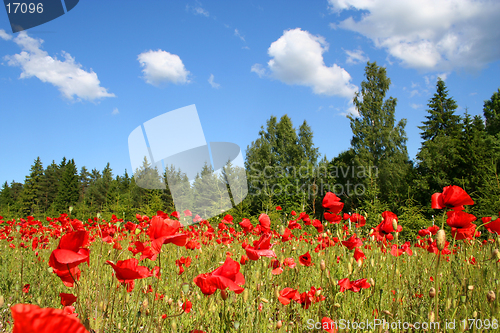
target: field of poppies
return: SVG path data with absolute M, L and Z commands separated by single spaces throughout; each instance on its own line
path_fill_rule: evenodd
M 124 221 L 115 217 L 107 221 L 97 218 L 81 221 L 72 218 L 66 214 L 40 222 L 31 217 L 5 221 L 0 216 L 0 332 L 74 333 L 93 332 L 310 332 L 365 331 L 382 332 L 445 331 L 494 331 L 499 328 L 498 281 L 500 219 L 496 216 L 478 217 L 465 212 L 466 206 L 475 204 L 468 194 L 458 186 L 449 186 L 432 196 L 432 206 L 439 215 L 435 225 L 419 231 L 412 242 L 398 239 L 402 229 L 395 214 L 386 210 L 380 216 L 381 224 L 369 229 L 364 215 L 342 213 L 343 204 L 335 194 L 327 193 L 323 200 L 324 222 L 311 218 L 304 212 L 286 212 L 276 206 L 278 219 L 271 220 L 267 214 L 238 221 L 228 214 L 214 226 L 187 211 L 168 214 L 160 211 L 153 217 L 136 215 L 137 221 Z

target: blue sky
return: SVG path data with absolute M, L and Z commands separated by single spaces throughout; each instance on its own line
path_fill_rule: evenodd
M 45 167 L 54 160 L 59 163 L 63 157 L 74 158 L 78 167 L 102 170 L 109 161 L 115 176 L 131 169 L 128 147 L 128 136 L 137 126 L 168 111 L 195 104 L 207 142 L 225 141 L 239 144 L 243 153 L 272 114 L 278 117 L 288 114 L 297 128 L 306 119 L 314 133 L 314 141 L 321 154 L 330 159 L 349 147 L 352 134 L 346 114 L 354 112 L 351 99 L 364 78 L 364 68 L 368 60 L 384 66 L 392 82 L 389 95 L 397 98 L 396 118 L 407 118 L 408 152 L 413 159 L 421 144 L 418 127 L 427 113 L 426 106 L 435 91 L 436 78 L 441 75 L 459 106 L 458 113 L 482 114 L 483 103 L 500 87 L 500 1 L 424 0 L 234 1 L 82 1 L 73 10 L 55 20 L 20 33 L 12 34 L 6 12 L 0 9 L 0 122 L 3 134 L 0 149 L 0 181 L 23 181 L 35 159 L 39 155 Z M 190 123 L 171 125 L 182 128 L 189 134 Z M 166 126 L 165 137 L 176 142 Z

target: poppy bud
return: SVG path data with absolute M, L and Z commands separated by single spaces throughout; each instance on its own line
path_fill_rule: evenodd
M 352 274 L 353 268 L 351 263 L 348 263 L 348 273 L 349 275 Z
M 322 259 L 320 263 L 320 268 L 323 272 L 326 268 L 326 264 L 324 260 Z
M 451 308 L 452 304 L 452 302 L 450 298 L 447 299 L 446 309 L 449 310 Z
M 224 301 L 227 300 L 228 296 L 227 292 L 223 289 L 221 289 L 221 296 Z
M 235 329 L 238 330 L 240 326 L 240 322 L 239 321 L 235 321 L 233 324 Z
M 373 278 L 370 278 L 370 284 L 371 286 L 375 286 L 375 282 Z
M 148 303 L 149 304 L 147 299 L 146 299 L 142 302 L 142 306 L 145 311 L 148 307 Z
M 436 292 L 435 288 L 432 287 L 429 291 L 429 294 L 430 298 L 434 298 L 436 294 Z
M 171 306 L 173 303 L 173 299 L 171 298 L 169 298 L 168 301 L 169 306 Z
M 393 316 L 392 313 L 387 310 L 383 310 L 382 312 L 387 315 L 391 317 Z
M 247 302 L 249 295 L 248 289 L 244 289 L 243 294 L 243 298 L 244 302 Z
M 0 308 L 3 307 L 4 303 L 4 298 L 1 294 L 0 296 Z
M 432 310 L 429 314 L 429 320 L 430 322 L 434 322 L 435 320 L 435 315 L 433 311 Z
M 269 301 L 267 299 L 263 298 L 261 298 L 261 301 L 265 303 L 269 303 Z
M 445 230 L 441 229 L 437 231 L 436 238 L 437 247 L 439 251 L 441 251 L 445 248 L 446 238 Z
M 473 314 L 473 318 L 477 318 L 478 313 L 476 312 L 478 311 L 474 311 Z
M 397 221 L 398 220 L 394 219 L 392 220 L 392 224 L 394 232 L 397 232 L 398 226 Z
M 473 285 L 469 285 L 468 288 L 469 291 L 473 291 L 474 290 L 474 286 Z
M 280 329 L 282 326 L 282 322 L 283 321 L 279 320 L 276 325 L 276 329 Z
M 487 294 L 487 299 L 489 303 L 490 301 L 490 303 L 494 301 L 495 301 L 496 297 L 495 292 L 491 290 Z M 0 297 L 0 301 L 2 300 Z M 1 303 L 0 306 L 1 308 Z
M 335 303 L 334 306 L 335 308 L 339 308 L 342 306 L 338 303 Z
M 317 289 L 319 290 L 316 290 L 315 296 L 318 297 L 321 295 L 322 290 L 321 289 Z
M 500 251 L 498 249 L 494 249 L 492 252 L 492 256 L 495 257 L 496 257 L 497 260 L 500 260 Z
M 177 330 L 177 325 L 175 321 L 172 321 L 171 326 L 174 332 Z

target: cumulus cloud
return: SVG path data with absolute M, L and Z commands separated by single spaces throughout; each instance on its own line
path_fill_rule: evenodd
M 7 41 L 12 39 L 12 36 L 5 32 L 5 30 L 1 29 L 0 30 L 0 38 L 5 39 L 3 40 L 7 40 Z
M 62 51 L 63 61 L 59 60 L 55 57 L 49 56 L 47 52 L 41 49 L 42 40 L 29 37 L 25 31 L 21 31 L 13 40 L 22 49 L 21 53 L 4 57 L 10 66 L 20 67 L 22 71 L 20 78 L 26 78 L 35 77 L 39 79 L 43 82 L 47 82 L 57 87 L 64 97 L 73 100 L 75 96 L 80 100 L 82 99 L 91 101 L 106 97 L 115 97 L 113 93 L 108 93 L 106 89 L 100 86 L 100 82 L 96 73 L 91 70 L 90 72 L 83 70 L 81 64 L 76 63 L 74 58 L 68 53 Z
M 363 51 L 361 50 L 354 50 L 352 51 L 348 50 L 344 50 L 347 55 L 347 58 L 346 63 L 351 64 L 355 64 L 365 62 L 366 62 L 370 59 L 366 56 L 365 56 Z
M 114 108 L 112 112 L 112 115 L 116 115 L 120 113 L 119 112 L 118 108 Z
M 417 109 L 422 107 L 424 105 L 413 103 L 409 105 L 414 109 Z
M 328 0 L 329 6 L 333 12 L 339 13 L 346 10 L 353 10 L 364 11 L 360 19 L 356 20 L 352 16 L 333 25 L 333 26 L 357 32 L 371 39 L 377 47 L 385 49 L 393 57 L 399 60 L 404 66 L 426 71 L 442 70 L 449 71 L 459 69 L 475 70 L 482 68 L 491 62 L 500 59 L 500 22 L 497 18 L 500 14 L 500 2 L 496 0 L 423 0 L 419 1 L 409 0 Z
M 211 74 L 208 80 L 209 84 L 213 87 L 212 88 L 218 89 L 220 86 L 220 84 L 214 82 L 214 76 L 215 75 Z
M 251 68 L 251 72 L 254 72 L 261 78 L 265 76 L 266 76 L 266 71 L 264 67 L 260 64 L 254 64 Z
M 350 83 L 351 77 L 347 71 L 335 64 L 329 67 L 324 64 L 323 53 L 328 50 L 328 45 L 324 38 L 320 36 L 314 36 L 308 32 L 299 28 L 291 30 L 287 30 L 279 39 L 272 43 L 268 50 L 268 54 L 272 59 L 267 62 L 271 77 L 290 85 L 301 85 L 311 87 L 315 94 L 334 95 L 351 98 L 357 90 L 356 86 Z M 260 76 L 264 74 L 263 67 L 257 64 L 252 67 L 252 71 L 257 73 Z
M 179 84 L 190 83 L 189 78 L 190 72 L 186 70 L 185 66 L 179 56 L 162 50 L 153 51 L 149 50 L 138 55 L 138 60 L 141 65 L 144 79 L 147 83 L 157 86 L 164 82 L 171 82 L 175 84 Z

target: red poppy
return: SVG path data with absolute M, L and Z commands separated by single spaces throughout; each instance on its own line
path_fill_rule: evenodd
M 492 219 L 492 217 L 483 217 L 481 222 L 485 223 L 484 226 L 490 233 L 496 232 L 494 233 L 500 234 L 500 218 L 495 218 L 495 220 Z
M 447 213 L 448 217 L 446 221 L 447 223 L 450 227 L 459 228 L 465 228 L 469 227 L 476 218 L 474 215 L 461 211 L 448 211 Z
M 270 219 L 268 215 L 263 213 L 263 214 L 260 215 L 258 219 L 261 227 L 262 232 L 266 232 L 264 233 L 270 232 L 270 227 L 271 223 Z
M 338 331 L 337 322 L 334 321 L 328 317 L 323 317 L 321 321 L 321 328 L 325 331 L 329 333 L 337 333 Z
M 266 235 L 262 235 L 259 240 L 253 241 L 253 247 L 248 246 L 245 248 L 248 258 L 252 260 L 258 260 L 261 256 L 268 257 L 276 257 L 275 251 L 271 250 L 271 246 L 270 241 L 272 237 L 270 233 Z
M 89 257 L 90 251 L 83 247 L 88 245 L 88 231 L 72 231 L 61 237 L 58 247 L 51 254 L 49 261 L 49 266 L 53 268 L 53 272 L 60 277 L 65 286 L 73 287 L 74 282 L 79 280 L 81 272 L 77 266 L 81 263 L 86 262 L 89 266 Z
M 292 235 L 291 230 L 287 228 L 286 227 L 282 236 L 282 242 L 285 242 L 289 240 Z
M 282 209 L 282 207 L 280 206 L 276 206 L 276 210 L 281 211 Z
M 280 296 L 279 294 L 278 300 L 284 305 L 285 305 L 289 304 L 291 300 L 293 300 L 297 301 L 300 299 L 300 295 L 298 292 L 298 290 L 287 287 L 280 291 Z
M 355 260 L 357 263 L 360 259 L 362 261 L 368 258 L 366 256 L 360 249 L 356 248 L 355 247 L 354 256 Z
M 340 292 L 344 292 L 346 290 L 350 290 L 354 292 L 358 292 L 362 289 L 367 289 L 371 287 L 371 286 L 367 281 L 367 279 L 361 279 L 354 281 L 349 281 L 349 278 L 345 278 L 338 281 L 338 285 L 340 286 Z
M 350 250 L 355 249 L 353 248 L 361 247 L 363 244 L 362 240 L 357 237 L 354 235 L 352 235 L 348 240 L 344 241 L 342 241 L 342 244 L 348 248 Z
M 218 289 L 224 290 L 228 288 L 238 294 L 242 293 L 245 289 L 240 286 L 245 283 L 245 279 L 243 275 L 240 271 L 240 265 L 235 261 L 229 257 L 227 257 L 223 265 L 216 269 L 210 273 L 200 274 L 194 280 L 195 283 L 205 295 L 211 295 Z
M 75 316 L 71 316 L 67 314 L 62 310 L 49 308 L 41 308 L 35 305 L 29 304 L 18 304 L 11 307 L 12 316 L 14 320 L 14 327 L 12 333 L 65 333 L 69 332 L 76 333 L 89 333 Z
M 233 224 L 233 217 L 231 215 L 227 214 L 227 216 L 226 214 L 222 221 L 223 223 L 232 224 Z
M 434 193 L 432 196 L 432 208 L 437 209 L 450 208 L 454 210 L 463 210 L 465 205 L 472 205 L 475 203 L 468 194 L 459 186 L 452 185 L 443 188 L 443 193 Z
M 324 212 L 324 218 L 331 223 L 339 223 L 342 219 L 343 218 L 339 215 L 334 214 L 329 212 Z
M 359 228 L 365 226 L 366 222 L 366 220 L 364 216 L 357 213 L 353 213 L 350 218 L 350 221 L 356 223 L 356 228 Z
M 334 193 L 330 192 L 327 192 L 323 200 L 322 205 L 326 210 L 330 211 L 330 213 L 334 214 L 338 214 L 342 209 L 344 205 L 342 202 L 340 202 L 341 199 L 337 197 Z
M 187 301 L 183 303 L 182 308 L 185 313 L 189 313 L 191 311 L 192 307 L 192 303 L 189 301 Z
M 472 240 L 474 237 L 475 233 L 476 225 L 471 223 L 467 226 L 462 228 L 456 228 L 452 227 L 451 230 L 452 237 L 457 240 L 461 240 L 466 239 Z
M 311 261 L 311 256 L 309 252 L 308 250 L 308 252 L 300 256 L 299 257 L 299 263 L 304 266 L 311 266 L 314 264 Z
M 245 218 L 239 224 L 243 229 L 244 232 L 247 233 L 251 232 L 253 228 L 253 226 L 250 220 Z
M 25 293 L 25 294 L 29 293 L 30 285 L 31 284 L 25 284 L 23 287 L 23 293 Z
M 285 258 L 284 262 L 283 263 L 284 266 L 287 266 L 293 269 L 295 266 L 296 268 L 296 264 L 293 258 Z
M 152 250 L 156 253 L 160 253 L 162 244 L 172 243 L 178 246 L 185 246 L 186 244 L 188 235 L 185 233 L 177 233 L 182 226 L 182 225 L 179 221 L 175 220 L 168 219 L 164 219 L 158 216 L 154 216 L 151 221 L 151 224 L 147 232 L 150 238 L 151 242 L 151 246 Z
M 61 303 L 62 306 L 71 306 L 77 299 L 77 297 L 72 294 L 64 293 L 60 293 Z
M 325 300 L 325 297 L 321 295 L 320 296 L 316 296 L 317 291 L 321 291 L 323 289 L 321 288 L 316 288 L 312 286 L 309 292 L 304 292 L 300 294 L 300 298 L 297 302 L 301 304 L 304 309 L 308 309 L 311 304 L 319 302 Z
M 397 215 L 389 211 L 386 211 L 382 213 L 383 220 L 378 226 L 374 228 L 375 235 L 379 241 L 385 238 L 389 240 L 393 240 L 392 232 L 402 232 L 402 226 L 398 225 L 395 231 L 393 225 L 395 220 L 397 225 L 398 219 Z
M 152 274 L 148 268 L 143 266 L 138 266 L 138 260 L 135 258 L 127 259 L 127 260 L 119 261 L 115 264 L 111 261 L 106 261 L 107 264 L 111 265 L 115 272 L 117 279 L 123 284 L 127 284 L 127 291 L 130 292 L 134 289 L 134 282 L 136 279 L 140 279 L 152 276 Z

